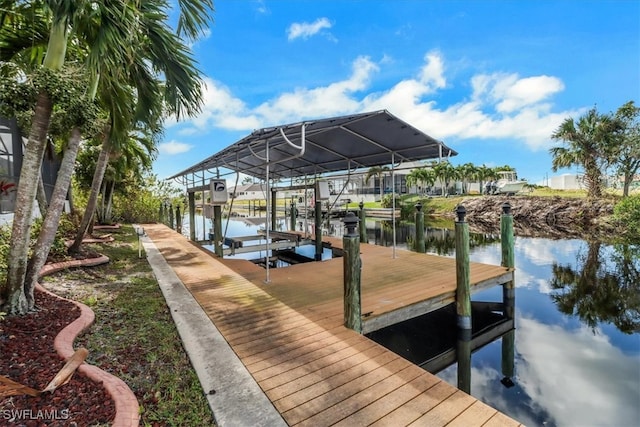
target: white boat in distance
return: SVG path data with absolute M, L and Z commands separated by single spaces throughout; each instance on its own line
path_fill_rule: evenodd
M 515 194 L 521 191 L 527 183 L 527 181 L 518 179 L 516 171 L 501 171 L 497 173 L 501 176 L 498 180 L 487 183 L 486 188 L 486 194 Z

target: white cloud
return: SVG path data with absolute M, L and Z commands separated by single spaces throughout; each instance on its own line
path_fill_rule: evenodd
M 283 94 L 272 101 L 266 102 L 255 109 L 256 113 L 263 117 L 268 124 L 275 124 L 290 121 L 295 121 L 302 117 L 322 117 L 361 110 L 361 104 L 352 94 L 364 90 L 368 85 L 372 74 L 378 70 L 379 66 L 367 57 L 359 57 L 353 63 L 351 76 L 345 80 L 336 82 L 324 87 L 319 87 L 311 89 L 299 88 L 291 92 Z
M 319 18 L 312 23 L 305 22 L 299 23 L 295 23 L 291 24 L 287 31 L 288 36 L 288 40 L 294 40 L 298 38 L 306 39 L 321 32 L 324 29 L 328 29 L 332 27 L 331 23 L 326 17 Z
M 578 115 L 581 111 L 566 111 L 552 112 L 552 98 L 564 89 L 564 83 L 557 77 L 543 75 L 522 77 L 514 73 L 477 74 L 469 79 L 470 92 L 456 103 L 441 108 L 436 101 L 442 92 L 454 86 L 446 78 L 446 61 L 441 52 L 434 50 L 425 54 L 423 63 L 413 75 L 399 81 L 386 90 L 370 91 L 374 75 L 383 67 L 394 67 L 392 59 L 385 55 L 377 63 L 364 55 L 354 60 L 351 74 L 344 79 L 324 86 L 301 87 L 279 94 L 255 107 L 250 107 L 221 83 L 209 78 L 205 79 L 204 103 L 202 113 L 190 122 L 190 127 L 182 130 L 183 134 L 204 133 L 215 127 L 227 130 L 244 131 L 312 118 L 386 109 L 432 136 L 443 140 L 488 139 L 521 140 L 532 150 L 545 150 L 553 144 L 549 137 L 566 117 Z M 298 38 L 331 25 L 321 19 L 305 27 L 301 27 L 291 32 Z M 167 126 L 175 125 L 169 120 Z
M 497 111 L 505 113 L 509 113 L 523 107 L 532 105 L 540 102 L 565 89 L 564 84 L 560 79 L 544 75 L 524 78 L 520 78 L 517 74 L 493 74 L 491 75 L 478 75 L 473 77 L 472 82 L 472 86 L 474 89 L 474 98 L 479 99 L 486 96 L 491 101 L 495 102 Z
M 264 1 L 265 0 L 257 0 L 256 3 L 256 11 L 260 14 L 269 14 L 270 12 Z
M 169 154 L 171 155 L 183 153 L 189 151 L 193 146 L 188 144 L 179 142 L 174 140 L 159 144 L 158 151 L 162 154 Z
M 516 335 L 516 348 L 522 358 L 517 367 L 517 381 L 529 397 L 552 415 L 557 425 L 615 425 L 619 426 L 636 425 L 639 413 L 637 404 L 639 396 L 637 385 L 639 360 L 638 356 L 629 356 L 613 345 L 605 335 L 594 335 L 589 327 L 568 331 L 559 326 L 544 324 L 528 318 L 521 318 L 518 322 L 518 329 Z

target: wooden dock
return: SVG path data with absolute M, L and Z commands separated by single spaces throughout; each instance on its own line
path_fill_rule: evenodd
M 265 270 L 246 260 L 221 259 L 194 244 L 163 225 L 145 225 L 145 230 L 178 276 L 191 292 L 287 423 L 292 426 L 366 425 L 393 426 L 411 425 L 516 426 L 520 424 L 365 337 L 343 326 L 342 258 L 270 270 L 270 283 L 265 283 Z M 362 267 L 362 313 L 366 316 L 365 328 L 372 330 L 405 317 L 421 314 L 453 301 L 455 290 L 455 259 L 397 250 L 393 259 L 391 249 L 363 244 L 361 248 Z M 471 264 L 471 284 L 476 289 L 496 285 L 512 279 L 514 273 L 493 265 Z M 339 247 L 340 239 L 323 238 Z

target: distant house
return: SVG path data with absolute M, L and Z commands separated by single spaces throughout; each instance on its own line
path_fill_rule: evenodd
M 553 189 L 566 190 L 576 190 L 585 188 L 583 181 L 583 176 L 579 174 L 561 174 L 563 175 L 553 176 L 548 178 L 548 182 L 547 186 Z
M 247 200 L 266 199 L 266 185 L 258 183 L 252 183 L 245 185 L 239 185 L 235 187 L 229 187 L 229 198 L 239 200 Z

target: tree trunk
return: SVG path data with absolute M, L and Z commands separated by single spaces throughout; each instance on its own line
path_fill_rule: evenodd
M 48 206 L 46 198 L 46 194 L 43 181 L 41 174 L 38 181 L 38 186 L 36 196 L 39 208 L 39 211 L 42 218 L 46 217 Z
M 105 224 L 112 224 L 113 222 L 112 214 L 113 200 L 113 196 L 115 184 L 115 180 L 113 180 L 108 184 L 108 189 L 104 194 L 103 192 L 103 196 L 106 200 L 106 203 L 104 211 L 104 220 Z
M 99 196 L 101 193 L 102 197 L 99 197 L 99 206 L 96 207 L 96 213 L 95 213 L 98 224 L 104 224 L 105 218 L 105 211 L 106 189 L 107 185 L 103 178 L 103 180 Z
M 69 249 L 69 253 L 79 253 L 81 244 L 90 222 L 95 212 L 97 205 L 99 192 L 106 169 L 108 165 L 110 148 L 111 148 L 110 139 L 110 125 L 105 132 L 102 147 L 96 166 L 93 178 L 90 195 L 87 204 L 83 217 L 74 241 Z
M 602 194 L 601 174 L 600 170 L 593 160 L 585 163 L 585 182 L 587 189 L 587 198 L 600 198 Z
M 25 291 L 27 295 L 27 300 L 32 294 L 39 276 L 39 272 L 46 262 L 52 244 L 55 238 L 61 215 L 62 214 L 72 175 L 74 171 L 76 158 L 79 148 L 81 137 L 81 133 L 79 128 L 74 128 L 65 151 L 57 177 L 50 204 L 34 249 L 31 260 L 29 261 L 25 283 Z
M 40 175 L 45 146 L 46 137 L 51 117 L 52 103 L 47 93 L 41 92 L 37 99 L 34 116 L 25 152 L 17 191 L 11 238 L 11 242 L 8 260 L 9 265 L 6 284 L 2 290 L 1 298 L 6 306 L 3 310 L 10 314 L 24 314 L 33 309 L 33 297 L 28 299 L 25 293 L 24 282 L 26 274 L 30 235 L 33 218 L 32 214 Z
M 629 194 L 630 186 L 633 180 L 634 174 L 625 173 L 624 177 L 623 190 L 623 197 L 627 197 Z

